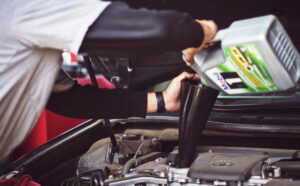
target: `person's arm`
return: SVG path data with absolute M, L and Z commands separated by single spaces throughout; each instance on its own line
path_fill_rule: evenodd
M 113 118 L 140 117 L 145 117 L 146 113 L 147 103 L 147 92 L 134 92 L 129 90 L 121 89 L 102 89 L 89 85 L 83 86 L 77 83 L 71 88 L 65 91 L 61 92 L 52 93 L 47 104 L 46 108 L 56 113 L 66 116 L 78 118 Z
M 119 2 L 114 2 L 109 5 L 88 30 L 80 48 L 80 52 L 91 52 L 99 50 L 108 51 L 106 50 L 141 53 L 151 51 L 151 53 L 169 51 L 182 50 L 188 47 L 199 47 L 202 43 L 204 36 L 202 26 L 188 14 L 175 11 L 165 10 L 160 11 L 144 9 L 130 9 L 125 3 Z
M 81 86 L 75 81 L 71 82 L 69 78 L 61 72 L 59 81 L 54 88 L 56 90 L 50 97 L 46 108 L 56 113 L 66 116 L 78 118 L 114 118 L 141 117 L 145 117 L 146 113 L 157 112 L 157 102 L 155 93 L 138 92 L 122 89 L 115 89 L 111 90 L 98 88 L 90 85 Z M 182 79 L 187 79 L 200 80 L 199 75 L 194 75 L 183 71 L 180 75 L 173 79 L 167 89 L 163 93 L 166 111 L 174 111 L 179 109 L 180 105 L 180 87 Z M 72 88 L 68 88 L 70 84 L 74 84 Z M 65 91 L 63 87 L 66 87 Z
M 83 86 L 79 84 L 66 73 L 61 69 L 58 74 L 49 99 L 46 108 L 56 113 L 66 116 L 78 118 L 123 118 L 133 116 L 145 117 L 146 112 L 147 97 L 146 92 L 133 92 L 128 90 L 120 89 L 115 89 L 111 90 L 107 89 L 102 89 L 89 85 Z

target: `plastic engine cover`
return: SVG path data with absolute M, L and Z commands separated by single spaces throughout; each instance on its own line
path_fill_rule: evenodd
M 241 181 L 248 180 L 251 175 L 253 168 L 260 164 L 260 168 L 263 162 L 269 157 L 265 155 L 257 155 L 237 154 L 215 153 L 200 153 L 197 158 L 192 164 L 188 172 L 188 176 L 192 178 L 208 180 L 216 180 L 237 181 Z

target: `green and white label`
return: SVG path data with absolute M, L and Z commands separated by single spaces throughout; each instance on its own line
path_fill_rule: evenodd
M 259 92 L 274 91 L 278 89 L 272 78 L 266 66 L 256 45 L 254 44 L 243 44 L 243 45 L 227 47 L 224 51 L 226 59 L 225 63 L 209 70 L 205 74 L 213 81 L 225 92 L 229 94 L 235 94 L 248 93 Z

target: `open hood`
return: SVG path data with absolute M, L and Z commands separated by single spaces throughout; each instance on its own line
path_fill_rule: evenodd
M 116 142 L 119 148 L 116 153 L 107 133 L 105 125 L 108 121 L 92 119 L 68 131 L 24 156 L 7 167 L 0 168 L 0 178 L 18 178 L 25 174 L 30 174 L 36 182 L 49 186 L 64 185 L 170 185 L 174 186 L 181 185 L 190 186 L 203 185 L 272 186 L 281 185 L 285 186 L 300 185 L 300 146 L 299 142 L 300 136 L 300 100 L 297 88 L 289 92 L 273 94 L 264 94 L 252 96 L 231 96 L 219 94 L 201 138 L 197 139 L 195 151 L 190 160 L 192 165 L 183 168 L 176 165 L 178 150 L 178 144 L 179 112 L 169 113 L 165 115 L 150 114 L 145 118 L 133 118 L 118 120 L 109 120 L 116 137 Z M 300 21 L 296 3 L 294 0 L 278 1 L 266 0 L 254 2 L 249 0 L 242 1 L 234 0 L 226 1 L 214 0 L 192 1 L 156 0 L 125 0 L 133 7 L 145 6 L 149 8 L 172 9 L 189 12 L 194 18 L 214 19 L 221 28 L 226 28 L 234 20 L 270 14 L 276 15 L 285 27 L 298 51 L 300 47 Z M 136 90 L 145 90 L 164 81 L 169 80 L 184 70 L 192 71 L 184 65 L 180 51 L 171 53 L 159 54 L 150 56 L 146 54 L 121 56 L 117 54 L 110 53 L 92 57 L 93 66 L 96 72 L 104 75 L 115 83 L 117 87 L 128 88 Z M 192 145 L 186 142 L 185 146 Z

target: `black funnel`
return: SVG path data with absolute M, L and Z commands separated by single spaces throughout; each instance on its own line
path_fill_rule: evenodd
M 204 86 L 198 82 L 187 80 L 183 80 L 181 86 L 181 102 L 179 124 L 179 151 L 177 159 L 177 167 L 182 168 L 189 167 L 193 161 L 194 153 L 196 147 L 198 143 L 207 122 L 209 116 L 219 92 L 209 87 Z

